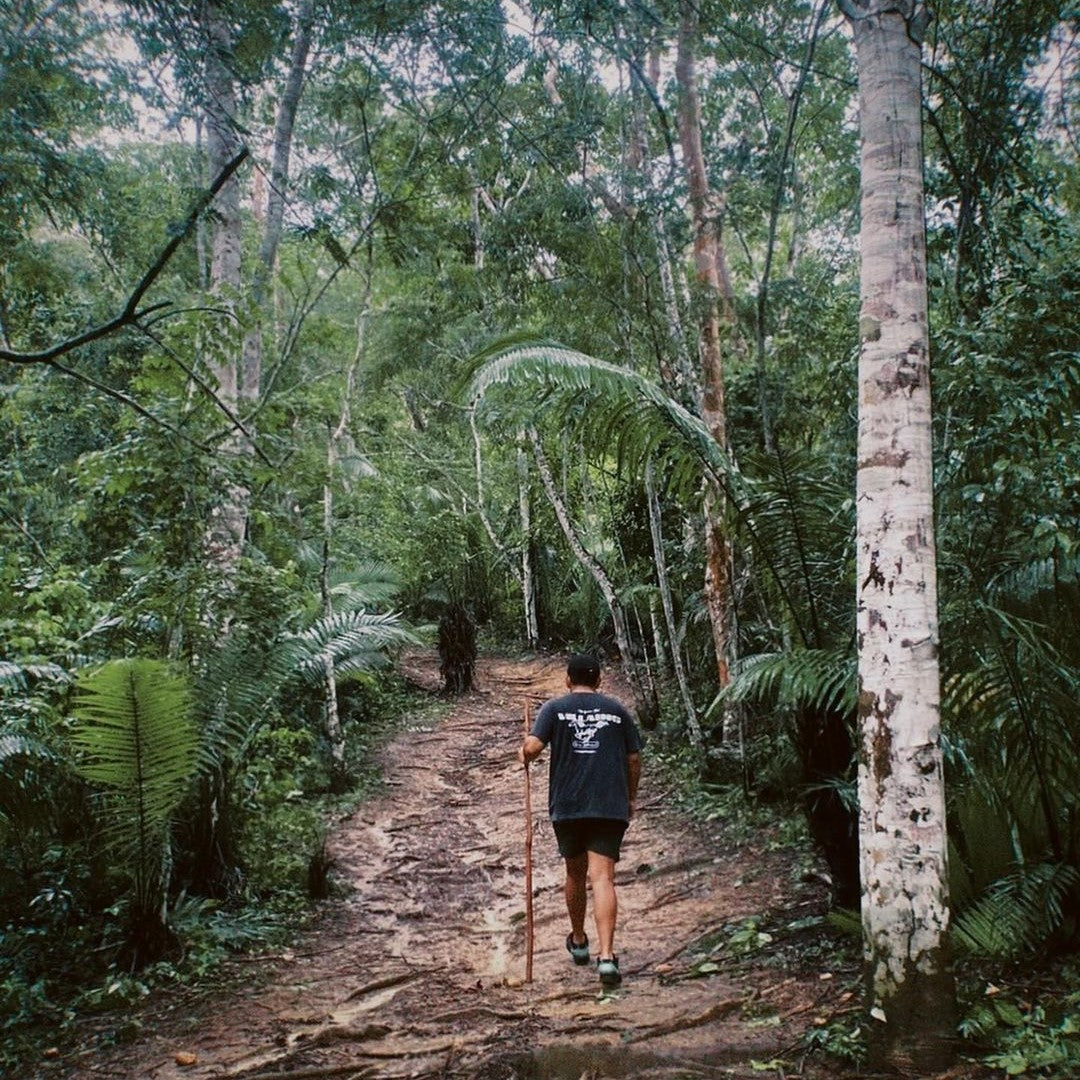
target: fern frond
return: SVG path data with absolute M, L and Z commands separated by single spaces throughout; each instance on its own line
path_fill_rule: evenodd
M 375 669 L 381 663 L 384 650 L 409 644 L 419 644 L 419 639 L 403 626 L 399 615 L 392 613 L 379 615 L 360 611 L 337 613 L 319 620 L 306 630 L 291 637 L 285 645 L 293 672 L 305 681 L 316 682 L 325 676 L 325 657 L 329 655 L 336 666 L 341 665 L 350 672 Z
M 79 677 L 74 708 L 77 722 L 68 735 L 78 754 L 74 768 L 79 775 L 102 790 L 109 810 L 103 821 L 106 838 L 129 863 L 140 905 L 149 902 L 161 884 L 170 820 L 194 777 L 199 744 L 198 734 L 190 715 L 190 694 L 187 680 L 162 662 L 142 659 L 114 661 Z
M 787 652 L 759 654 L 742 658 L 733 666 L 731 682 L 716 698 L 707 711 L 708 716 L 723 702 L 751 702 L 781 707 L 827 709 L 850 713 L 856 706 L 856 660 L 850 649 L 819 650 L 809 649 L 796 649 Z

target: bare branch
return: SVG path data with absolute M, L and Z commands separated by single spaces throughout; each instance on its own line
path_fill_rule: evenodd
M 131 293 L 122 311 L 112 319 L 44 350 L 24 353 L 0 348 L 0 359 L 19 364 L 53 364 L 56 358 L 131 325 L 150 313 L 169 306 L 169 302 L 161 302 L 139 310 L 141 300 L 168 263 L 180 245 L 192 231 L 199 217 L 223 186 L 248 156 L 249 151 L 245 148 L 229 161 L 210 187 L 199 196 L 182 225 L 177 230 Z

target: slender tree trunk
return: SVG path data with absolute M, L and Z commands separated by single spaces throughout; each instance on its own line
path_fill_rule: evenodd
M 645 484 L 655 565 L 662 606 L 670 644 L 672 666 L 679 689 L 691 742 L 696 747 L 701 747 L 703 738 L 693 701 L 679 643 L 672 596 L 667 571 L 663 542 L 659 501 L 656 491 L 653 464 L 651 458 L 646 465 Z
M 312 34 L 314 0 L 302 0 L 298 13 L 289 68 L 278 107 L 273 138 L 271 172 L 258 260 L 255 267 L 252 291 L 253 324 L 244 337 L 240 397 L 250 407 L 257 405 L 260 393 L 263 351 L 262 332 L 262 307 L 273 272 L 282 233 L 289 175 L 289 165 L 295 119 L 304 82 Z
M 559 523 L 575 557 L 595 581 L 603 596 L 611 616 L 618 650 L 626 672 L 632 684 L 639 712 L 644 712 L 647 700 L 640 685 L 634 669 L 630 636 L 625 611 L 608 574 L 601 564 L 585 547 L 577 533 L 564 500 L 559 491 L 536 429 L 528 429 L 528 436 L 531 441 L 540 478 Z
M 831 0 L 819 0 L 819 6 L 812 18 L 810 36 L 795 85 L 788 100 L 788 109 L 777 177 L 772 194 L 768 224 L 768 233 L 763 267 L 757 295 L 755 326 L 755 361 L 764 450 L 770 454 L 774 449 L 773 434 L 766 385 L 766 321 L 772 265 L 775 256 L 777 231 L 783 198 L 788 186 L 789 163 L 794 153 L 796 121 L 807 79 L 811 69 L 818 39 L 827 13 L 831 6 Z
M 326 473 L 323 494 L 323 553 L 320 579 L 323 614 L 326 618 L 334 614 L 330 578 L 334 516 L 334 476 L 338 461 L 338 445 L 347 432 L 351 416 L 351 406 L 356 384 L 356 374 L 363 356 L 367 317 L 370 309 L 371 285 L 371 269 L 369 265 L 361 312 L 357 322 L 357 342 L 352 361 L 347 371 L 338 423 L 333 430 L 328 431 Z M 345 732 L 341 723 L 334 660 L 328 649 L 323 655 L 324 675 L 324 728 L 330 751 L 330 787 L 335 794 L 348 790 L 352 782 L 347 765 Z
M 517 459 L 519 510 L 522 538 L 520 586 L 522 590 L 526 632 L 526 636 L 531 649 L 539 646 L 539 629 L 532 555 L 532 521 L 528 461 L 524 447 L 519 444 L 517 452 Z
M 858 58 L 861 141 L 861 286 L 857 492 L 857 617 L 861 738 L 859 788 L 864 940 L 873 1047 L 881 1064 L 925 1075 L 946 1065 L 955 1053 L 956 1000 L 946 941 L 949 920 L 943 768 L 939 740 L 939 685 L 931 447 L 931 415 L 922 170 L 920 59 L 926 12 L 917 0 L 843 0 L 841 6 L 851 21 Z
M 693 228 L 695 264 L 700 292 L 698 310 L 700 360 L 702 368 L 702 417 L 718 446 L 727 449 L 724 372 L 724 344 L 733 345 L 736 333 L 732 290 L 720 230 L 722 204 L 710 189 L 702 145 L 700 96 L 697 87 L 696 61 L 694 50 L 698 34 L 697 3 L 693 0 L 681 0 L 676 72 L 679 87 L 678 128 L 686 169 Z M 733 653 L 733 600 L 730 545 L 718 511 L 719 494 L 709 486 L 705 497 L 706 545 L 705 596 L 711 622 L 719 686 L 724 687 L 730 683 L 730 663 Z

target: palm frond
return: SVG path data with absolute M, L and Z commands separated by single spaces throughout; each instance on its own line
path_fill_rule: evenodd
M 707 716 L 723 703 L 752 702 L 780 707 L 826 709 L 849 714 L 855 708 L 857 695 L 855 656 L 852 649 L 794 649 L 789 651 L 754 655 L 742 658 L 733 666 L 731 683 L 717 695 L 707 712 Z
M 381 606 L 393 601 L 401 590 L 403 582 L 401 575 L 392 565 L 379 560 L 371 559 L 335 570 L 331 577 L 331 591 L 336 611 L 350 611 Z
M 69 671 L 57 664 L 52 663 L 20 664 L 0 659 L 0 690 L 7 688 L 25 690 L 30 682 L 44 681 L 57 683 L 64 682 L 70 679 Z
M 967 911 L 958 916 L 953 927 L 953 938 L 959 947 L 974 955 L 1014 959 L 1037 950 L 1061 927 L 1064 918 L 1062 901 L 1066 895 L 1080 884 L 1080 873 L 1073 866 L 1041 864 L 1001 880 Z
M 539 405 L 555 406 L 581 433 L 594 435 L 594 442 L 626 458 L 641 462 L 650 452 L 683 463 L 688 452 L 697 462 L 697 482 L 703 469 L 719 484 L 739 484 L 738 474 L 724 450 L 718 446 L 705 425 L 656 383 L 640 374 L 552 342 L 534 341 L 507 344 L 505 339 L 474 357 L 469 369 L 473 372 L 468 392 L 471 401 L 482 401 L 495 386 L 530 390 L 528 405 L 531 412 Z M 658 453 L 673 440 L 680 446 L 678 455 Z M 602 400 L 603 409 L 589 407 Z
M 7 760 L 17 757 L 35 757 L 54 761 L 56 756 L 49 747 L 39 740 L 22 734 L 0 731 L 0 770 Z
M 483 414 L 497 413 L 490 391 L 501 386 L 514 391 L 530 418 L 539 411 L 555 412 L 563 427 L 572 427 L 586 450 L 613 457 L 640 470 L 650 455 L 663 462 L 667 491 L 678 491 L 686 500 L 700 498 L 703 475 L 724 493 L 727 512 L 761 572 L 759 579 L 770 578 L 776 598 L 790 612 L 795 630 L 806 646 L 825 647 L 847 632 L 842 629 L 851 618 L 849 582 L 853 564 L 853 508 L 850 489 L 837 482 L 835 468 L 806 454 L 786 456 L 747 455 L 738 468 L 724 448 L 717 444 L 703 422 L 652 380 L 638 373 L 551 342 L 515 339 L 496 343 L 471 361 L 468 393 L 474 402 L 484 402 Z
M 304 681 L 316 682 L 325 676 L 325 659 L 328 655 L 344 672 L 371 671 L 381 664 L 386 650 L 409 644 L 419 644 L 419 639 L 404 626 L 396 613 L 372 614 L 361 610 L 338 613 L 318 620 L 304 631 L 291 637 L 284 645 L 291 670 Z

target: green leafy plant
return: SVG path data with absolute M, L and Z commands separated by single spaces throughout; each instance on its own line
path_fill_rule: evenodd
M 106 845 L 114 852 L 131 885 L 130 942 L 135 967 L 159 956 L 170 939 L 163 913 L 171 866 L 170 828 L 172 820 L 195 775 L 199 745 L 198 733 L 190 712 L 190 691 L 187 679 L 162 662 L 138 659 L 115 661 L 83 674 L 77 682 L 75 710 L 77 721 L 69 736 L 76 751 L 75 771 L 100 791 L 103 805 L 102 830 Z

